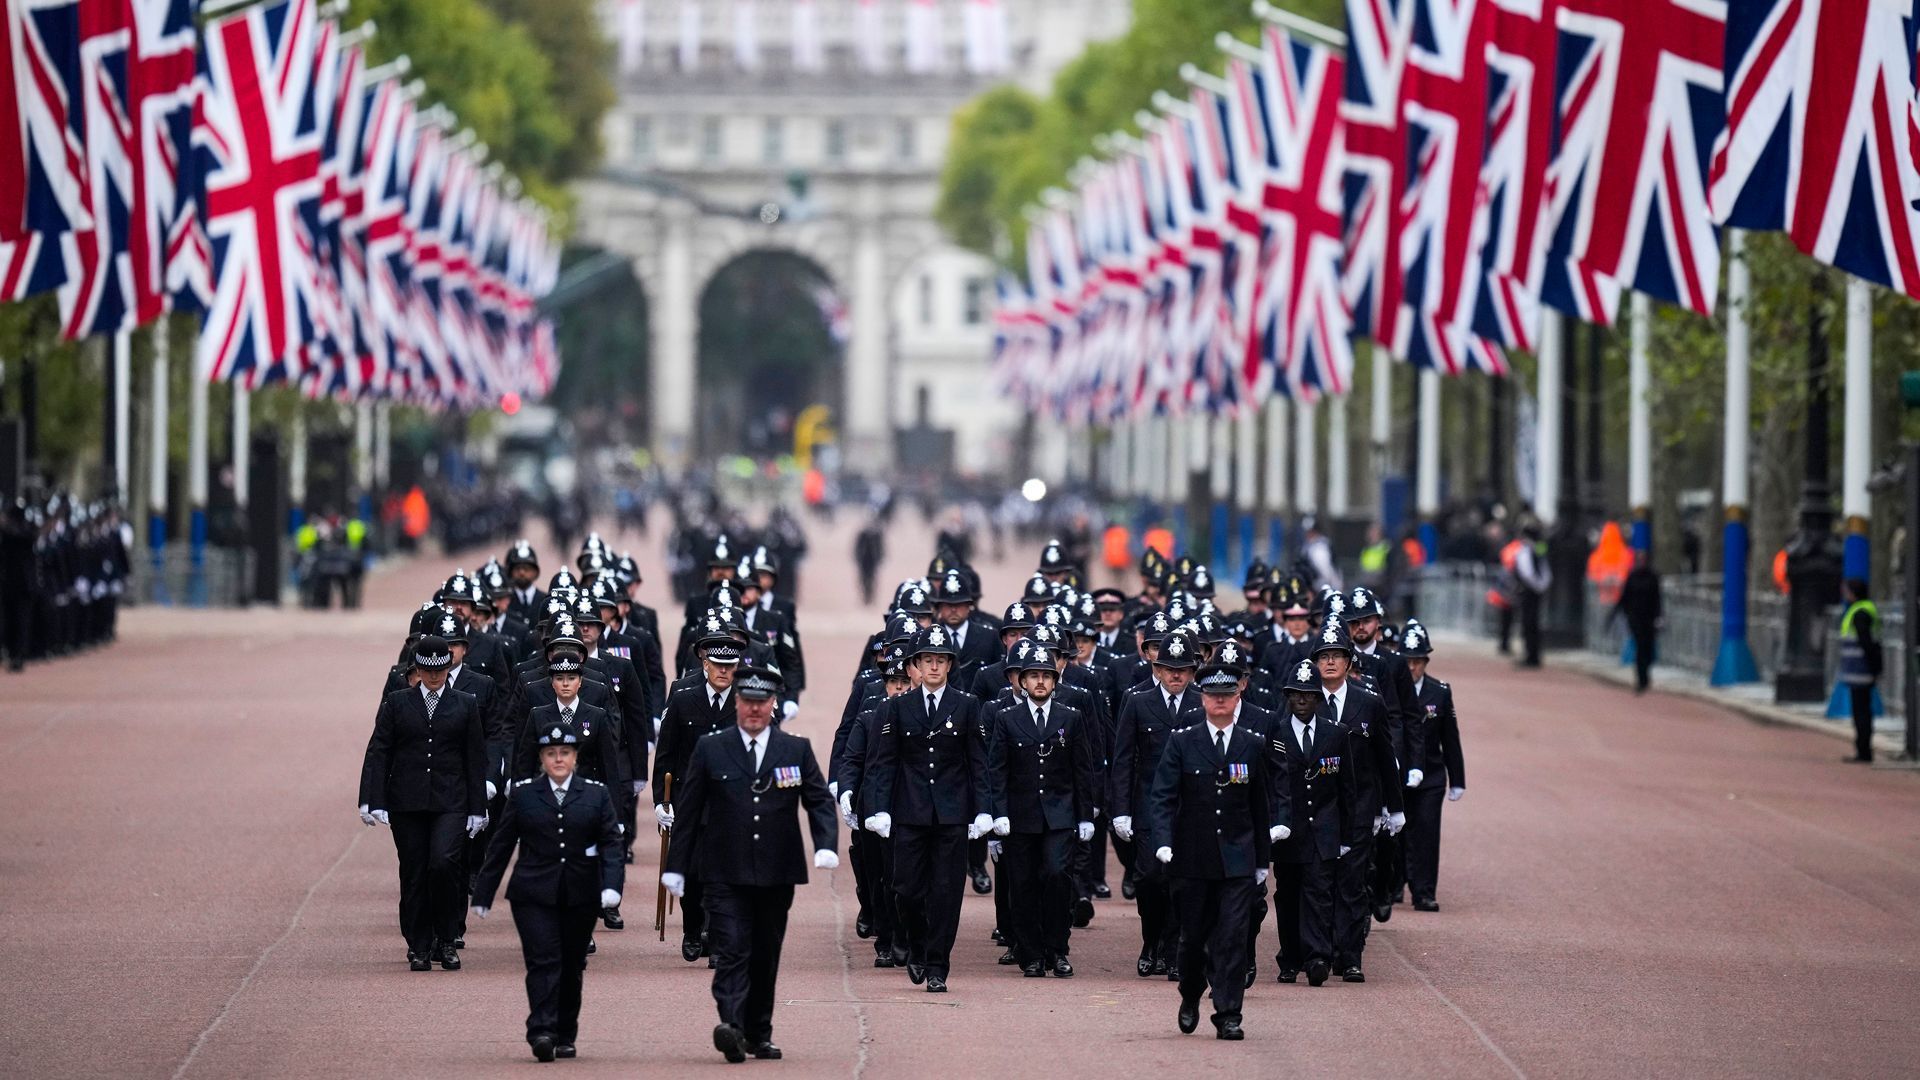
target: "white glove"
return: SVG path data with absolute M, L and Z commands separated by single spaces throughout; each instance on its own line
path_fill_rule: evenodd
M 1383 811 L 1373 819 L 1371 830 L 1372 834 L 1377 835 L 1387 827 L 1387 814 Z
M 1092 822 L 1081 821 L 1078 825 L 1078 839 L 1082 842 L 1087 842 L 1092 839 L 1094 827 Z M 996 824 L 996 831 L 1000 831 L 1000 823 L 1008 820 L 1002 817 Z
M 1396 836 L 1405 828 L 1406 820 L 1404 812 L 1396 812 L 1387 816 L 1387 827 L 1390 835 Z
M 636 798 L 643 793 L 647 785 L 647 780 L 637 779 L 632 781 L 632 793 Z
M 600 906 L 604 909 L 611 909 L 616 908 L 620 905 L 622 897 L 619 891 L 612 889 L 603 889 L 600 894 Z
M 670 805 L 656 804 L 655 809 L 656 820 L 660 832 L 667 833 L 671 831 L 674 823 L 674 811 Z
M 1416 768 L 1412 768 L 1407 771 L 1405 787 L 1410 788 L 1417 788 L 1422 782 L 1424 775 L 1423 770 Z
M 483 920 L 488 916 L 490 909 L 488 906 L 476 905 L 470 908 L 472 914 L 477 918 Z
M 854 794 L 850 791 L 838 796 L 838 805 L 843 819 L 847 821 L 850 828 L 858 828 L 858 820 L 852 808 Z
M 969 840 L 977 839 L 992 830 L 993 820 L 986 814 L 982 813 L 977 815 L 973 822 L 968 828 L 967 834 Z
M 874 833 L 884 839 L 890 838 L 892 824 L 890 814 L 884 812 L 870 816 L 865 820 L 864 825 L 866 830 Z
M 1254 879 L 1257 886 L 1264 886 L 1269 877 L 1270 871 L 1265 867 L 1255 870 Z
M 667 872 L 660 875 L 660 882 L 670 895 L 677 898 L 683 898 L 686 884 L 685 877 L 677 873 Z
M 1003 848 L 1003 843 L 999 840 L 990 840 L 988 844 L 988 853 L 990 860 L 996 863 L 1000 860 Z
M 1347 845 L 1340 845 L 1338 853 L 1338 857 L 1344 857 L 1351 851 L 1351 847 Z
M 1449 787 L 1447 794 L 1448 801 L 1459 801 L 1464 795 L 1466 790 L 1462 787 Z
M 837 853 L 831 849 L 820 849 L 815 852 L 814 861 L 815 868 L 827 870 L 837 869 L 840 864 Z
M 790 720 L 798 713 L 799 709 L 797 702 L 793 701 L 787 701 L 782 704 L 782 711 L 783 721 Z
M 478 833 L 484 830 L 487 824 L 487 815 L 468 815 L 466 819 L 466 832 L 470 839 L 478 835 Z
M 377 825 L 378 822 L 374 815 L 364 803 L 358 809 L 359 817 L 365 825 L 371 827 Z
M 1161 846 L 1155 852 L 1155 857 L 1158 862 L 1166 864 L 1171 862 L 1173 855 L 1172 848 L 1165 846 Z
M 485 781 L 485 792 L 487 801 L 491 802 L 497 795 L 497 786 L 491 781 Z
M 1010 819 L 1003 816 L 994 819 L 991 831 L 993 835 L 1003 837 L 1009 834 L 1011 830 Z
M 1113 831 L 1121 840 L 1130 842 L 1133 838 L 1131 816 L 1120 816 L 1112 818 L 1111 825 Z
M 1283 825 L 1275 825 L 1270 830 L 1270 842 L 1277 842 L 1285 840 L 1289 838 L 1291 833 L 1290 827 Z
M 386 826 L 390 826 L 390 820 L 388 811 L 383 809 L 372 810 L 372 816 L 379 825 Z
M 832 795 L 837 799 L 839 795 L 839 786 L 837 781 L 829 781 L 828 786 L 831 795 Z

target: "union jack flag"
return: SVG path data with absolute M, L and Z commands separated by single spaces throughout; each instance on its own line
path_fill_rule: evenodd
M 1264 139 L 1269 149 L 1263 199 L 1267 232 L 1258 305 L 1261 343 L 1270 363 L 1285 374 L 1279 385 L 1292 395 L 1342 394 L 1350 387 L 1353 364 L 1349 310 L 1343 301 L 1342 261 L 1349 233 L 1342 220 L 1346 122 L 1341 87 L 1352 85 L 1340 56 L 1269 28 L 1258 78 Z
M 1193 279 L 1193 306 L 1190 318 L 1193 337 L 1192 374 L 1188 384 L 1188 404 L 1216 412 L 1236 408 L 1238 373 L 1229 357 L 1226 336 L 1232 326 L 1232 317 L 1222 318 L 1231 306 L 1225 288 L 1228 255 L 1226 201 L 1226 167 L 1219 158 L 1225 151 L 1216 96 L 1210 91 L 1196 86 L 1192 94 L 1193 115 L 1176 119 L 1187 145 L 1193 216 L 1190 262 Z
M 1556 141 L 1547 177 L 1547 208 L 1552 227 L 1542 299 L 1589 322 L 1612 323 L 1623 286 L 1701 313 L 1712 313 L 1717 291 L 1719 244 L 1706 193 L 1707 158 L 1724 122 L 1723 73 L 1726 12 L 1725 0 L 1565 0 L 1559 16 Z
M 1487 45 L 1486 149 L 1481 169 L 1482 198 L 1475 231 L 1483 236 L 1480 261 L 1481 280 L 1472 328 L 1480 337 L 1513 348 L 1535 351 L 1540 318 L 1539 297 L 1547 234 L 1541 226 L 1545 175 L 1553 131 L 1558 0 L 1485 0 L 1495 20 Z
M 105 0 L 82 6 L 82 106 L 86 117 L 89 212 L 93 225 L 72 232 L 66 243 L 67 280 L 60 290 L 63 334 L 70 339 L 127 329 L 158 317 L 167 307 L 168 240 L 180 212 L 179 167 L 189 139 L 196 47 L 193 0 Z
M 1407 138 L 1400 109 L 1401 85 L 1411 44 L 1413 0 L 1346 0 L 1348 51 L 1341 108 L 1346 152 L 1342 161 L 1344 254 L 1342 294 L 1355 331 L 1391 347 L 1398 336 L 1402 281 L 1398 237 L 1401 233 L 1402 191 L 1405 185 Z
M 91 226 L 81 46 L 83 38 L 82 5 L 75 0 L 7 0 L 4 16 L 7 76 L 4 80 L 11 120 L 0 144 L 0 240 L 20 241 L 33 234 L 53 235 Z
M 322 187 L 319 172 L 326 111 L 315 104 L 316 24 L 313 0 L 276 0 L 208 25 L 198 73 L 205 86 L 195 99 L 193 147 L 204 184 L 200 212 L 211 246 L 212 298 L 198 346 L 198 370 L 209 379 L 245 382 L 249 386 L 300 379 L 305 344 L 316 339 L 320 273 L 307 222 L 317 220 Z
M 407 319 L 411 290 L 412 247 L 407 215 L 416 131 L 414 108 L 402 88 L 389 78 L 369 92 L 362 213 L 353 227 L 366 259 L 368 306 L 370 312 L 368 382 L 374 392 L 409 399 L 418 376 L 418 358 Z
M 1911 139 L 1915 85 L 1915 21 L 1912 0 L 1751 0 L 1729 8 L 1726 39 L 1727 125 L 1715 147 L 1709 172 L 1715 220 L 1744 228 L 1786 231 L 1803 252 L 1866 279 L 1920 297 L 1919 215 L 1913 210 L 1920 188 Z

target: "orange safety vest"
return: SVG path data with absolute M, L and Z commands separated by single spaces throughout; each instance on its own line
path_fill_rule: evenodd
M 427 499 L 420 487 L 416 485 L 409 490 L 404 500 L 402 509 L 403 519 L 403 530 L 406 536 L 416 540 L 422 537 L 428 532 L 430 525 L 430 511 Z
M 1783 547 L 1777 552 L 1772 565 L 1772 575 L 1774 584 L 1779 593 L 1785 595 L 1789 593 L 1790 587 L 1788 573 L 1788 555 Z
M 1633 553 L 1617 523 L 1609 521 L 1603 528 L 1598 542 L 1587 563 L 1587 578 L 1596 588 L 1596 597 L 1601 604 L 1609 606 L 1617 602 L 1626 577 L 1632 567 Z
M 826 485 L 824 474 L 818 469 L 810 469 L 805 472 L 803 483 L 803 499 L 809 506 L 818 506 L 823 502 L 826 492 Z
M 1402 541 L 1401 545 L 1407 568 L 1412 569 L 1418 569 L 1426 564 L 1426 553 L 1425 546 L 1418 539 L 1410 537 Z
M 1154 527 L 1147 531 L 1144 538 L 1145 545 L 1157 551 L 1165 558 L 1171 559 L 1174 545 L 1174 537 L 1170 530 L 1163 527 Z
M 1131 564 L 1130 533 L 1123 525 L 1113 524 L 1106 529 L 1103 535 L 1103 558 L 1106 565 L 1113 570 L 1123 570 Z

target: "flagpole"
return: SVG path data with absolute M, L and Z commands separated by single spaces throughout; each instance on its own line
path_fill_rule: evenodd
M 1749 539 L 1747 513 L 1749 485 L 1750 425 L 1750 268 L 1745 255 L 1745 230 L 1728 229 L 1727 353 L 1723 416 L 1723 556 L 1721 638 L 1710 682 L 1716 686 L 1758 682 L 1759 676 L 1748 638 Z
M 1243 408 L 1234 420 L 1235 448 L 1234 480 L 1235 486 L 1237 549 L 1237 565 L 1242 576 L 1255 557 L 1255 512 L 1258 507 L 1258 411 L 1250 405 Z
M 1535 448 L 1533 488 L 1533 514 L 1543 527 L 1552 526 L 1558 519 L 1561 464 L 1561 427 L 1564 335 L 1562 331 L 1563 315 L 1551 308 L 1543 308 L 1537 356 Z
M 1350 441 L 1348 429 L 1348 407 L 1345 395 L 1330 395 L 1326 397 L 1327 425 L 1327 487 L 1325 503 L 1327 516 L 1334 520 L 1345 518 L 1350 512 Z
M 114 499 L 123 507 L 127 507 L 130 497 L 131 347 L 131 331 L 122 330 L 115 333 L 112 340 L 111 359 L 113 370 L 111 409 L 113 429 L 111 458 L 107 463 L 111 469 Z
M 203 606 L 207 603 L 204 570 L 208 529 L 207 512 L 208 493 L 209 407 L 209 381 L 201 374 L 196 363 L 189 361 L 189 384 L 188 482 L 190 555 L 187 602 L 192 606 Z
M 151 362 L 148 505 L 149 509 L 148 540 L 154 577 L 151 598 L 155 603 L 171 603 L 165 576 L 165 559 L 168 495 L 167 489 L 169 414 L 169 321 L 164 315 L 153 323 L 151 330 L 152 348 Z
M 1271 563 L 1278 566 L 1284 555 L 1289 491 L 1287 469 L 1289 429 L 1288 422 L 1293 403 L 1290 399 L 1276 395 L 1268 400 L 1263 407 L 1265 415 L 1265 506 L 1268 516 L 1268 558 Z
M 1442 379 L 1437 369 L 1427 368 L 1419 371 L 1417 383 L 1419 399 L 1418 467 L 1416 475 L 1416 505 L 1419 540 L 1429 562 L 1437 558 L 1439 537 L 1437 524 L 1441 508 L 1440 440 Z
M 288 534 L 296 540 L 306 521 L 308 489 L 308 432 L 304 401 L 295 401 L 289 425 L 288 436 L 289 505 L 288 516 Z
M 1337 49 L 1345 50 L 1348 42 L 1347 36 L 1341 31 L 1274 5 L 1264 0 L 1253 0 L 1251 11 L 1257 17 L 1319 39 Z
M 1370 453 L 1378 518 L 1383 528 L 1387 526 L 1386 482 L 1391 471 L 1390 454 L 1391 449 L 1393 360 L 1385 346 L 1374 342 L 1369 349 L 1371 367 L 1370 378 L 1371 407 L 1369 426 Z
M 1856 276 L 1847 278 L 1845 377 L 1843 407 L 1842 515 L 1845 523 L 1842 574 L 1847 579 L 1870 580 L 1870 535 L 1871 495 L 1869 489 L 1873 427 L 1872 382 L 1872 293 L 1870 283 Z
M 1294 419 L 1294 477 L 1293 510 L 1301 520 L 1314 514 L 1318 511 L 1316 445 L 1318 435 L 1315 403 L 1303 397 L 1294 399 L 1295 414 Z
M 374 439 L 372 405 L 371 401 L 363 400 L 355 408 L 355 452 L 354 461 L 355 493 L 355 514 L 363 521 L 369 520 L 371 512 L 371 493 L 373 473 L 373 443 Z
M 1211 444 L 1207 465 L 1211 481 L 1210 489 L 1211 501 L 1209 522 L 1211 565 L 1215 575 L 1228 574 L 1237 578 L 1238 572 L 1232 570 L 1230 539 L 1233 489 L 1232 467 L 1234 463 L 1233 436 L 1229 418 L 1221 413 L 1209 418 L 1208 423 L 1211 430 Z
M 1650 406 L 1650 366 L 1649 353 L 1651 305 L 1647 295 L 1636 291 L 1632 294 L 1629 362 L 1629 431 L 1628 500 L 1632 518 L 1631 545 L 1634 550 L 1650 552 L 1652 547 L 1650 512 L 1652 493 L 1652 448 Z

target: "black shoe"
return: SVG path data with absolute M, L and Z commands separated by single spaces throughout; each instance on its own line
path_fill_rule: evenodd
M 1180 980 L 1180 970 L 1176 965 L 1168 964 L 1166 968 L 1166 981 L 1177 982 Z
M 1019 963 L 1017 953 L 1015 949 L 1009 948 L 998 958 L 997 963 L 1002 966 L 1011 966 Z
M 944 976 L 938 975 L 928 975 L 926 981 L 926 991 L 930 993 L 947 993 L 947 984 Z
M 1366 981 L 1363 971 L 1359 966 L 1355 965 L 1344 969 L 1341 976 L 1344 982 L 1353 983 L 1363 983 Z
M 1034 960 L 1021 965 L 1022 975 L 1027 978 L 1043 978 L 1046 973 L 1046 967 L 1040 960 Z
M 1318 987 L 1324 984 L 1330 974 L 1330 965 L 1325 959 L 1318 959 L 1309 961 L 1306 970 L 1310 986 Z
M 974 892 L 979 895 L 990 895 L 993 890 L 993 884 L 991 879 L 984 868 L 979 868 L 971 871 L 971 884 Z
M 572 1059 L 577 1057 L 577 1051 L 575 1045 L 571 1043 L 560 1043 L 555 1046 L 554 1051 L 555 1057 L 561 1059 Z
M 457 950 L 463 950 L 466 946 L 463 936 L 454 940 L 451 946 Z
M 1072 924 L 1074 928 L 1084 929 L 1089 925 L 1094 916 L 1094 909 L 1091 899 L 1086 897 L 1081 897 L 1076 900 L 1073 915 Z
M 705 957 L 712 957 L 712 953 L 710 937 L 708 933 L 703 931 L 699 937 L 700 956 Z
M 1438 912 L 1440 909 L 1436 900 L 1416 898 L 1413 902 L 1413 906 L 1416 911 L 1427 912 Z
M 749 1046 L 748 1051 L 753 1058 L 764 1060 L 779 1060 L 783 1057 L 780 1048 L 768 1041 L 763 1041 Z
M 682 960 L 689 963 L 697 961 L 702 956 L 702 945 L 698 939 L 683 938 L 681 949 Z
M 1133 877 L 1130 873 L 1122 878 L 1121 892 L 1124 899 L 1131 900 L 1135 899 L 1136 895 L 1136 885 Z
M 544 1063 L 551 1062 L 555 1059 L 555 1043 L 549 1036 L 539 1036 L 533 1040 L 531 1046 L 532 1052 L 536 1060 Z
M 1138 959 L 1136 967 L 1137 975 L 1142 978 L 1150 978 L 1155 972 L 1156 960 L 1150 952 L 1143 952 Z
M 1392 902 L 1373 904 L 1372 915 L 1376 922 L 1384 923 L 1390 920 L 1393 908 Z
M 990 934 L 990 939 L 993 943 L 1006 947 L 1011 946 L 1011 943 L 1000 929 L 996 927 Z
M 745 1039 L 740 1030 L 725 1023 L 716 1026 L 713 1032 L 713 1044 L 724 1056 L 729 1063 L 743 1063 L 746 1059 Z
M 430 971 L 432 967 L 432 962 L 428 954 L 415 952 L 410 950 L 408 954 L 409 968 L 413 971 Z
M 1182 1034 L 1191 1034 L 1196 1030 L 1199 1021 L 1198 1000 L 1189 1001 L 1182 998 L 1177 1016 L 1178 1027 Z
M 601 909 L 601 922 L 607 931 L 619 931 L 624 929 L 624 921 L 617 907 Z
M 597 953 L 597 942 L 590 937 L 588 945 L 586 949 L 586 954 L 590 956 Z
M 1093 885 L 1091 891 L 1094 898 L 1103 900 L 1110 899 L 1112 895 L 1110 887 L 1106 883 L 1103 882 Z
M 444 971 L 460 971 L 462 964 L 457 951 L 451 944 L 442 944 L 436 951 L 434 959 Z
M 890 969 L 896 967 L 891 952 L 882 954 L 876 955 L 873 964 L 874 968 L 879 968 Z
M 1279 971 L 1277 977 L 1277 982 L 1291 984 L 1296 982 L 1298 974 L 1297 969 L 1282 967 Z
M 872 935 L 872 925 L 870 919 L 864 915 L 856 917 L 855 928 L 857 937 L 861 939 L 869 939 Z
M 1156 975 L 1164 975 L 1169 972 L 1170 966 L 1164 958 L 1156 956 L 1153 961 L 1152 971 L 1151 974 Z
M 896 945 L 891 949 L 895 967 L 904 967 L 908 966 L 909 950 L 904 946 Z
M 910 982 L 915 985 L 919 985 L 927 980 L 927 973 L 924 965 L 915 963 L 909 960 L 906 966 Z
M 1244 978 L 1243 989 L 1252 987 L 1257 979 L 1257 962 L 1255 963 L 1250 963 Z
M 1052 963 L 1052 974 L 1059 978 L 1071 978 L 1074 974 L 1074 970 L 1067 957 L 1058 957 Z
M 717 967 L 717 958 L 710 954 L 707 957 L 707 966 L 708 970 L 715 970 Z
M 1244 1039 L 1244 1032 L 1239 1018 L 1229 1018 L 1222 1020 L 1216 1018 L 1214 1022 L 1217 1030 L 1216 1037 L 1221 1040 L 1232 1041 L 1239 1041 Z

